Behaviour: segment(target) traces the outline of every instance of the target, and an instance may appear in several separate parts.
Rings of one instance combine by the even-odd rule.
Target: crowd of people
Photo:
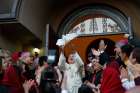
[[[121,40],[117,42],[116,42],[114,51],[116,54],[115,58],[110,56],[106,51],[106,49],[108,46],[105,40],[100,40],[99,46],[98,49],[91,48],[91,49],[87,56],[88,62],[84,62],[78,53],[78,51],[74,50],[67,56],[65,54],[64,47],[66,46],[60,46],[60,53],[59,60],[57,65],[47,63],[47,56],[40,56],[36,53],[35,55],[31,55],[31,53],[27,52],[18,52],[10,53],[9,51],[2,49],[0,49],[0,93],[139,93],[140,87],[139,88],[140,82],[140,48],[130,45],[128,41],[126,40]]]

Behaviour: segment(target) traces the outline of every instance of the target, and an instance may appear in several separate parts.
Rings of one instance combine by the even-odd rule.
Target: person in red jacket
[[[127,41],[125,40],[120,40],[120,41],[116,43],[116,46],[115,51],[117,55],[116,59],[112,61],[109,63],[108,64],[104,70],[103,72],[101,84],[101,88],[100,89],[101,93],[124,93],[125,91],[125,90],[122,86],[122,84],[120,78],[120,68],[119,70],[120,66],[126,67],[125,66],[123,62],[122,62],[119,56],[120,51],[120,47],[121,47],[126,44],[127,44]]]
[[[7,87],[10,93],[24,93],[24,90],[22,84],[23,83],[20,76],[18,75],[15,68],[17,68],[12,65],[9,65],[11,66],[7,66],[9,67],[5,70],[3,78],[1,82],[1,84]]]
[[[21,68],[16,65],[16,63],[18,59],[18,52],[14,52],[16,53],[13,53],[11,57],[13,59],[6,61],[8,65],[4,68],[4,71],[3,76],[1,80],[0,85],[5,87],[6,89],[7,87],[8,93],[24,93],[24,90],[22,85],[24,81],[24,79],[21,74],[22,71]]]
[[[104,70],[103,72],[101,84],[101,88],[100,89],[101,93],[124,93],[125,92],[124,87],[123,89],[121,82],[120,77],[119,64],[118,66],[117,62],[111,62],[111,63],[107,65],[107,66]]]

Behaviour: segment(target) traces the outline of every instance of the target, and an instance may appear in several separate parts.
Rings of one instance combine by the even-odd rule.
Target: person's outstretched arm
[[[66,66],[65,68],[66,64],[66,59],[63,52],[63,48],[62,48],[59,59],[58,66],[61,71],[65,71],[65,70]]]
[[[74,55],[75,57],[75,61],[77,65],[77,67],[78,67],[81,74],[81,77],[85,77],[85,75],[84,62],[83,61],[77,52],[76,51]]]

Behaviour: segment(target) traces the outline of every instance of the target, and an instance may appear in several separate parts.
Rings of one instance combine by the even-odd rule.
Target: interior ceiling
[[[27,29],[20,24],[18,23],[14,23],[12,24],[8,23],[6,24],[0,24],[0,29],[1,27],[0,32],[0,33],[8,39],[16,42],[21,42],[23,44],[30,44],[34,45],[34,42],[38,43],[36,42],[40,43],[41,41],[37,38],[36,38],[34,34],[29,31],[27,30],[29,29]]]

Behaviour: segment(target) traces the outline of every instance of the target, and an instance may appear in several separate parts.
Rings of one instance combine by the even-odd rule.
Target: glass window
[[[88,19],[80,23],[71,29],[69,32],[70,33],[85,34],[103,34],[116,33],[120,33],[121,32],[121,28],[119,26],[115,21],[110,18],[102,17],[97,17],[99,18],[94,18]]]

